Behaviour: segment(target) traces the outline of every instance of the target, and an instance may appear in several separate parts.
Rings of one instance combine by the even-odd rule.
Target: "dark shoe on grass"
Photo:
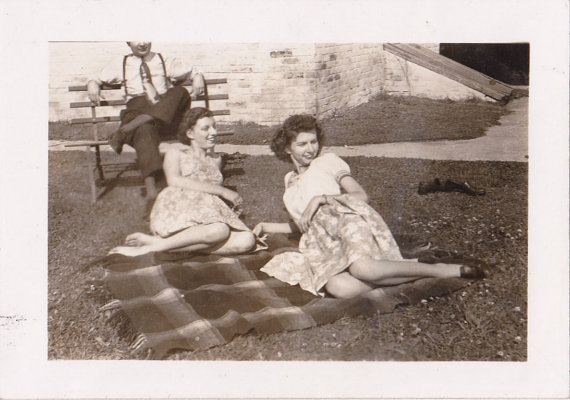
[[[453,180],[446,180],[443,185],[439,179],[440,178],[436,178],[430,182],[420,182],[418,189],[418,193],[421,195],[437,192],[459,192],[474,196],[485,195],[485,190],[476,188],[472,186],[469,182],[465,181],[462,182]]]
[[[429,264],[436,264],[440,263],[447,264],[457,264],[461,265],[460,270],[460,277],[468,279],[480,279],[485,278],[488,274],[488,266],[486,262],[472,257],[466,257],[444,250],[429,250],[418,258],[418,262],[421,262]]]
[[[460,271],[460,277],[468,279],[482,279],[488,276],[488,265],[483,261],[475,258],[467,257],[452,257],[451,259],[443,262],[457,264],[461,264]]]
[[[485,190],[473,187],[468,181],[461,182],[450,180],[446,180],[444,187],[444,191],[449,192],[460,192],[465,193],[471,196],[477,196],[485,194]]]
[[[430,193],[443,191],[444,187],[443,186],[438,178],[436,178],[431,182],[421,182],[419,185],[418,190],[418,194],[423,195]]]
[[[460,268],[460,275],[462,278],[471,279],[481,279],[486,278],[487,274],[486,268],[481,265],[462,265]]]

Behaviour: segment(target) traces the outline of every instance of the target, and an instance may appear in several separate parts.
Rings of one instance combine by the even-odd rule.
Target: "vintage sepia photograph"
[[[560,398],[568,395],[568,138],[568,1],[556,1],[539,7],[531,2],[422,2],[320,1],[166,2],[140,1],[109,2],[60,0],[50,5],[0,2],[3,31],[3,145],[0,270],[0,398]]]
[[[137,42],[50,42],[48,346],[50,359],[285,360],[520,361],[527,360],[527,252],[529,43],[412,43],[200,44]]]

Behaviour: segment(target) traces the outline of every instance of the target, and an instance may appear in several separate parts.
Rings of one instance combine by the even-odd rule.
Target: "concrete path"
[[[510,101],[507,105],[507,110],[511,112],[500,119],[500,125],[493,126],[487,130],[486,135],[475,139],[466,140],[419,142],[408,142],[339,147],[335,146],[325,147],[323,151],[331,151],[341,156],[355,156],[401,158],[412,158],[442,160],[477,161],[505,161],[528,162],[528,96]],[[229,153],[239,152],[244,154],[259,155],[271,155],[268,145],[242,145],[220,144],[215,146],[217,151]],[[82,147],[64,147],[69,141],[50,141],[48,146],[50,151],[78,150]],[[132,148],[125,146],[124,152],[134,152]],[[109,146],[103,146],[102,150],[112,151]]]

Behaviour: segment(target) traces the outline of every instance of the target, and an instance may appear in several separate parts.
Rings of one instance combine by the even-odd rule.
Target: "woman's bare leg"
[[[223,255],[239,254],[249,252],[255,245],[255,237],[252,232],[246,231],[231,231],[225,240],[225,230],[222,232],[217,232],[206,242],[188,244],[179,247],[166,250],[149,250],[152,251],[179,251],[194,252]],[[149,252],[148,248],[158,248],[164,245],[164,241],[171,238],[163,238],[138,232],[127,236],[126,241],[127,246],[144,247],[144,252]],[[121,254],[130,255],[134,253],[138,253],[138,251],[125,250],[124,247],[119,247]],[[177,236],[193,228],[202,228],[198,226],[187,229],[171,237]],[[185,235],[186,240],[194,236]],[[204,227],[211,226],[206,224]],[[198,234],[202,237],[203,233]]]
[[[137,256],[151,252],[168,251],[197,251],[207,249],[227,240],[230,236],[230,227],[224,223],[213,223],[213,224],[193,226],[166,238],[156,236],[154,240],[150,235],[140,234],[134,234],[127,237],[137,241],[143,245],[137,247],[127,246],[122,246],[114,248],[110,253],[118,253],[130,256]]]
[[[347,272],[343,272],[339,274],[331,277],[327,282],[325,286],[326,291],[333,296],[339,298],[350,298],[369,291],[376,287],[375,285],[367,283],[357,279]]]
[[[221,255],[231,255],[247,253],[254,248],[256,241],[254,234],[248,231],[231,231],[229,238],[225,241],[214,246],[200,251],[202,253]]]
[[[460,268],[461,264],[446,264],[442,263],[430,264],[406,260],[399,261],[377,260],[367,257],[362,257],[353,263],[349,268],[350,274],[356,278],[377,285],[391,285],[403,283],[425,277],[444,278],[457,277],[461,276]]]

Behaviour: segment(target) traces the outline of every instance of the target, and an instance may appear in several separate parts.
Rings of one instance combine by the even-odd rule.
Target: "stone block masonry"
[[[228,78],[228,84],[210,88],[210,93],[221,91],[229,93],[229,100],[212,102],[212,109],[230,109],[231,115],[218,117],[219,122],[252,122],[264,125],[279,124],[292,113],[309,113],[323,118],[333,115],[339,110],[354,107],[381,93],[442,97],[467,98],[475,96],[474,91],[446,78],[409,63],[383,51],[381,43],[310,43],[306,44],[244,43],[200,43],[161,43],[155,42],[152,49],[167,56],[180,58],[201,70],[207,78]],[[129,49],[125,42],[51,42],[49,48],[49,121],[64,121],[77,117],[89,116],[89,110],[69,108],[69,102],[84,100],[84,94],[68,92],[69,85],[83,84],[100,68],[110,62],[121,63],[123,55],[128,54]],[[437,50],[438,44],[429,44],[430,48]],[[116,115],[119,110],[109,110],[109,114]],[[200,101],[194,105],[204,105]]]

